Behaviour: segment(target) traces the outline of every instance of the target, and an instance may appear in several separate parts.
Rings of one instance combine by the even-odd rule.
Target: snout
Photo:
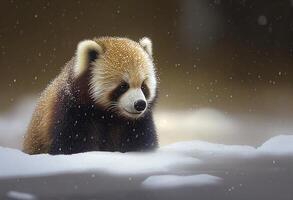
[[[120,98],[119,103],[121,109],[125,115],[136,118],[142,116],[147,107],[147,102],[145,97],[143,93],[140,88],[136,88],[134,89],[130,89]]]

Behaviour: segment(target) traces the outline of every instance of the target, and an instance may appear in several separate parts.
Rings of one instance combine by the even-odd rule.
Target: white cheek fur
[[[102,55],[101,58],[97,60],[94,64],[95,65],[92,70],[90,81],[89,86],[90,84],[90,91],[89,91],[91,96],[95,101],[95,102],[100,104],[106,107],[110,105],[111,103],[108,99],[108,94],[118,86],[110,80],[106,78],[105,71],[105,66],[106,66],[103,60],[103,59]]]
[[[156,94],[157,82],[155,72],[155,68],[152,63],[149,63],[149,69],[147,81],[147,85],[149,89],[150,93],[150,95],[148,99],[149,102],[153,101],[153,98],[154,100]]]

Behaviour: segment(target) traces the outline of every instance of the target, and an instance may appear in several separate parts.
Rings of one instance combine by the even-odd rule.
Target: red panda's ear
[[[143,37],[143,38],[139,40],[139,43],[148,54],[152,57],[152,41],[147,37]]]
[[[101,46],[96,42],[92,40],[86,40],[79,42],[76,52],[76,61],[74,67],[74,76],[77,77],[79,76],[86,71],[90,64],[96,60],[103,52],[103,50]]]

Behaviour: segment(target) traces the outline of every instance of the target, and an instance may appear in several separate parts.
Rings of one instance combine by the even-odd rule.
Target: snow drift
[[[113,199],[192,199],[196,197],[203,199],[292,199],[293,195],[292,187],[293,181],[293,135],[281,135],[270,139],[258,148],[248,146],[216,144],[200,141],[181,142],[162,147],[155,152],[149,153],[90,152],[71,155],[61,155],[53,156],[45,154],[32,156],[25,154],[19,150],[0,147],[0,154],[1,162],[0,169],[0,198],[12,198],[16,195],[18,200],[21,195],[35,199],[57,199],[61,198],[70,199],[88,199],[92,198]]]

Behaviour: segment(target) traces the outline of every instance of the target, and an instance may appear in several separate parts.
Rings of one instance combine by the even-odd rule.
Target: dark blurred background
[[[268,123],[284,119],[289,124],[293,122],[293,68],[293,1],[287,0],[270,1],[264,0],[200,0],[164,1],[160,0],[152,1],[95,1],[91,0],[77,1],[28,1],[2,0],[0,10],[0,112],[8,109],[22,96],[41,92],[49,82],[53,78],[58,74],[60,69],[74,54],[77,43],[81,40],[101,36],[118,36],[127,37],[136,40],[144,36],[150,37],[153,42],[155,59],[160,79],[160,94],[158,109],[165,110],[176,110],[185,111],[202,108],[211,108],[219,110],[224,113],[245,116],[252,115],[260,119],[270,116],[272,120]],[[260,136],[257,141],[264,140]]]

